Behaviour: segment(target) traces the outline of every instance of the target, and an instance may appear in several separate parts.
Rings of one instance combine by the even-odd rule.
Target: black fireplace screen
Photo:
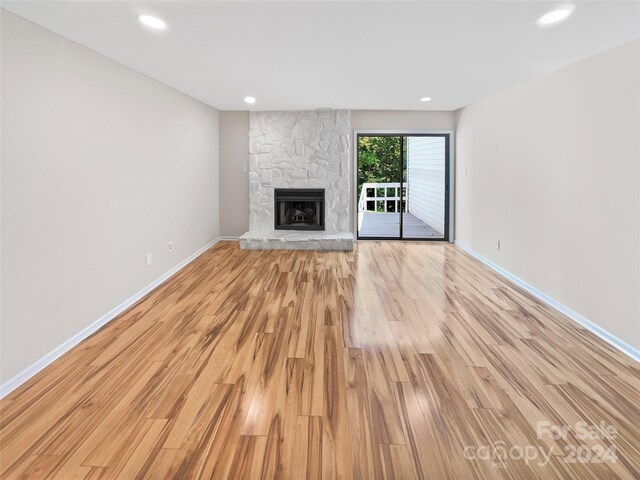
[[[275,229],[288,230],[324,230],[324,213],[325,189],[275,189],[274,195],[275,215]]]

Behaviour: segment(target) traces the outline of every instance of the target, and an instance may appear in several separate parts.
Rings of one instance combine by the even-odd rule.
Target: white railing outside
[[[400,183],[363,183],[358,204],[358,212],[390,212],[388,211],[399,212],[401,196],[400,193]],[[368,202],[374,201],[374,210],[367,209]],[[405,213],[408,207],[406,199],[406,184],[405,187],[405,194],[403,198],[405,201]],[[392,210],[388,209],[388,203],[393,203],[394,207]],[[378,207],[382,204],[382,208]]]

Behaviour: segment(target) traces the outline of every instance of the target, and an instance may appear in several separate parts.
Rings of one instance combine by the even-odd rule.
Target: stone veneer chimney
[[[241,237],[241,245],[245,248],[296,248],[351,249],[354,236],[349,232],[350,184],[349,159],[351,153],[350,146],[350,118],[348,110],[251,112],[249,133],[250,231]],[[325,188],[325,229],[324,233],[306,234],[274,230],[274,188]],[[285,245],[293,241],[296,246]]]

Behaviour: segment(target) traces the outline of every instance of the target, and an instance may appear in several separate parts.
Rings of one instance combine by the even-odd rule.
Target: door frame
[[[355,240],[376,240],[376,237],[364,239],[358,239],[358,231],[357,227],[358,215],[358,198],[357,191],[358,169],[358,136],[411,136],[448,135],[448,161],[445,166],[445,169],[448,181],[448,195],[445,199],[445,214],[447,218],[445,235],[445,239],[429,239],[391,238],[388,240],[417,241],[428,241],[433,242],[442,241],[454,243],[455,237],[454,233],[455,207],[455,131],[451,129],[417,130],[353,130],[353,151],[352,162],[351,207],[352,227]]]

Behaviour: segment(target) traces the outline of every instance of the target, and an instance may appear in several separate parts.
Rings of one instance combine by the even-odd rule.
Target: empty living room
[[[297,1],[2,0],[0,11],[0,478],[9,480],[284,479],[297,480],[640,479],[640,1]]]

